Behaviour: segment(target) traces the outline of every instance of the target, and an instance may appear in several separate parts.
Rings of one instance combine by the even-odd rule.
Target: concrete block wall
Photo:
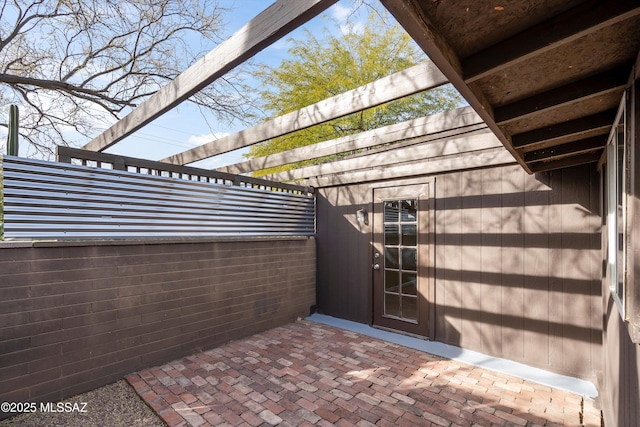
[[[222,343],[287,323],[308,315],[315,302],[316,255],[315,240],[311,238],[283,238],[204,241],[101,243],[80,242],[12,244],[0,243],[0,396],[6,401],[23,402],[56,401],[113,382],[134,371],[216,346]]]

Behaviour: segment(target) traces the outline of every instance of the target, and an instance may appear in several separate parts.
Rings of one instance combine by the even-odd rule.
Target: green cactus
[[[18,156],[18,122],[19,118],[18,107],[15,105],[11,105],[9,112],[9,125],[7,141],[7,155]]]

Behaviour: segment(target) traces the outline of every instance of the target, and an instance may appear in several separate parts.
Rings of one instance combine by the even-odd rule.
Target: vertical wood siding
[[[318,274],[318,306],[323,313],[363,323],[370,323],[372,318],[371,283],[372,250],[371,245],[371,229],[373,214],[371,191],[366,185],[331,188],[322,189],[316,200],[317,212]],[[365,208],[369,213],[369,226],[356,222],[356,210]]]
[[[556,372],[594,380],[601,367],[602,333],[599,183],[594,166],[587,166],[530,176],[516,165],[436,175],[435,183],[435,335],[432,339],[539,367]],[[355,222],[355,211],[363,206],[372,212],[372,188],[367,185],[322,188],[318,190],[318,309],[328,314],[365,323],[371,323],[371,225],[364,226]]]
[[[207,242],[89,246],[60,245],[52,247],[0,248],[0,394],[7,401],[54,401],[107,384],[137,370],[180,357],[304,317],[315,303],[315,240],[306,238],[267,240],[259,239],[222,242]]]
[[[624,322],[611,296],[608,286],[608,277],[603,279],[602,287],[604,296],[603,307],[605,314],[604,343],[604,359],[603,378],[600,386],[604,409],[605,426],[637,426],[640,419],[640,344],[634,343],[632,337],[638,340],[640,331],[640,160],[640,86],[637,80],[634,85],[635,95],[635,110],[633,114],[635,129],[635,139],[631,145],[631,183],[627,209],[628,221],[629,255],[627,259],[627,312],[630,322]],[[603,242],[606,238],[606,228],[603,227]],[[602,253],[603,259],[606,259],[606,253]]]
[[[600,222],[596,172],[592,167],[580,167],[562,171],[528,176],[516,166],[439,176],[436,181],[436,340],[525,363],[558,372],[594,380],[600,368],[601,335],[600,282]]]
[[[604,339],[604,358],[603,377],[600,383],[600,392],[606,426],[636,427],[640,418],[640,345],[633,343],[629,337],[628,326],[622,319],[615,303],[610,295],[609,289],[606,284],[603,288],[606,313]]]

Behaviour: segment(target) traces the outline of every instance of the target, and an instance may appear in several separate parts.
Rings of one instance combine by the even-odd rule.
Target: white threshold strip
[[[508,360],[487,355],[474,351],[446,344],[413,337],[375,328],[368,325],[315,313],[305,319],[307,320],[335,327],[379,339],[438,356],[521,378],[527,380],[590,398],[598,397],[598,391],[592,382],[572,377],[561,375]]]

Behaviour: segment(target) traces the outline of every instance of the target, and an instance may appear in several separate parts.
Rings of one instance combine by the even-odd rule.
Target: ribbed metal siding
[[[5,239],[37,239],[167,237],[198,236],[263,236],[314,235],[314,196],[262,190],[237,186],[191,181],[119,171],[5,156],[2,160],[4,233]]]

